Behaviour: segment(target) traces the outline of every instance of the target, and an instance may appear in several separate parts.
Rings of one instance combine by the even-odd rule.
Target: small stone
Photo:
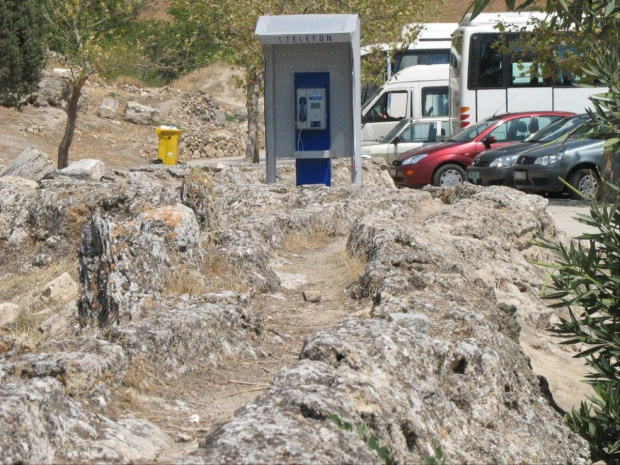
[[[318,291],[303,291],[303,297],[305,301],[309,302],[316,303],[320,302],[321,298],[321,293]]]
[[[189,434],[183,433],[178,433],[175,437],[175,442],[180,443],[187,443],[192,441],[194,439]]]

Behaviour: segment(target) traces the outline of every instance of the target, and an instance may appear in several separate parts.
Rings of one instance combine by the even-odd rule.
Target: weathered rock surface
[[[73,177],[77,179],[99,181],[105,175],[106,171],[105,165],[101,160],[93,159],[83,159],[72,163],[67,167],[59,170],[59,173],[66,176]]]
[[[39,187],[38,183],[35,181],[17,176],[4,176],[0,178],[0,184],[4,184],[31,189],[35,189]]]
[[[80,253],[81,277],[84,289],[79,308],[80,316],[84,324],[94,324],[103,327],[116,322],[131,320],[140,308],[141,298],[162,293],[171,274],[177,272],[176,265],[182,263],[186,266],[199,267],[202,256],[198,222],[192,210],[181,204],[146,211],[130,222],[117,225],[95,216],[85,231],[82,247]]]
[[[45,106],[49,105],[55,107],[62,107],[64,103],[70,94],[70,87],[66,80],[60,76],[53,74],[48,75],[43,77],[39,85],[38,91],[32,94],[31,99],[32,103],[36,106]]]
[[[0,424],[0,456],[8,463],[153,462],[175,439],[137,415],[110,416],[106,410],[110,395],[125,383],[129,369],[145,360],[158,372],[179,378],[201,366],[218,366],[238,357],[249,361],[264,357],[262,319],[252,307],[253,295],[279,291],[280,280],[271,265],[289,235],[348,237],[347,252],[363,258],[367,265],[355,285],[346,291],[351,298],[372,300],[372,319],[350,319],[307,340],[298,363],[277,375],[271,388],[204,439],[199,449],[185,459],[185,463],[324,463],[379,462],[355,433],[342,430],[327,418],[333,413],[359,427],[363,422],[400,463],[421,463],[429,453],[428,444],[438,438],[449,463],[587,463],[588,447],[571,433],[545,396],[518,343],[520,328],[531,325],[543,306],[537,297],[545,272],[527,262],[544,253],[528,244],[533,235],[556,237],[555,227],[545,210],[546,200],[504,188],[462,187],[453,191],[394,189],[381,161],[364,161],[364,187],[350,186],[349,160],[338,160],[333,163],[333,187],[313,186],[294,187],[294,164],[278,162],[278,185],[264,185],[264,166],[230,165],[203,168],[151,166],[124,172],[111,170],[99,180],[74,178],[54,172],[35,189],[12,184],[0,184],[0,238],[15,246],[0,253],[0,263],[14,269],[43,255],[53,262],[68,256],[79,258],[80,283],[79,314],[82,326],[50,338],[29,352],[16,347],[0,354]],[[208,293],[209,283],[217,278],[208,267],[214,259],[235,270],[236,283],[248,292]],[[189,276],[190,287],[175,278]]]
[[[73,280],[69,274],[65,272],[45,285],[41,294],[41,298],[47,306],[59,308],[63,306],[70,301],[75,299],[78,297],[79,285]]]
[[[24,463],[41,464],[64,463],[127,463],[133,461],[152,461],[173,442],[154,425],[142,420],[129,418],[113,421],[104,416],[83,410],[68,394],[61,384],[53,378],[35,378],[19,382],[3,382],[0,386],[0,422],[4,425],[0,430],[0,453],[3,463]]]
[[[98,109],[98,115],[103,118],[114,119],[118,111],[119,104],[118,100],[108,97],[104,97]]]
[[[151,125],[157,114],[157,109],[144,105],[140,104],[136,102],[127,102],[124,116],[126,120],[127,120],[136,124],[147,125]]]
[[[185,463],[270,463],[285,460],[297,463],[342,463],[377,462],[378,458],[368,451],[355,432],[345,432],[328,419],[333,414],[357,427],[366,423],[371,432],[399,463],[422,463],[434,439],[440,441],[443,451],[452,463],[588,463],[588,454],[582,440],[566,428],[541,393],[538,380],[528,368],[528,362],[517,344],[497,332],[493,325],[478,321],[466,324],[468,331],[479,332],[480,336],[451,341],[441,337],[442,330],[427,335],[381,321],[350,319],[332,330],[319,333],[306,344],[297,365],[280,373],[269,390],[254,403],[241,409],[232,421],[215,431]]]
[[[55,167],[52,161],[46,154],[35,148],[31,148],[25,150],[12,162],[0,171],[0,177],[8,176],[25,178],[34,181],[40,181],[47,175],[54,171]]]
[[[6,325],[13,323],[18,317],[21,311],[20,307],[18,305],[8,302],[0,304],[0,329]]]

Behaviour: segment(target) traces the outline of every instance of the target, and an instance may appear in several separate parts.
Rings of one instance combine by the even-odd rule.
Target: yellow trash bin
[[[179,127],[168,125],[164,125],[154,128],[159,137],[158,154],[158,159],[165,165],[172,165],[176,164],[180,137],[183,131]]]

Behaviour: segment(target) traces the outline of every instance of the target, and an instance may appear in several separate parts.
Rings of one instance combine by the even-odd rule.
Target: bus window
[[[484,34],[481,38],[480,43],[478,79],[477,88],[501,88],[503,84],[502,79],[502,55],[498,50],[499,43],[499,38],[497,34]]]
[[[510,85],[514,87],[529,86],[535,86],[544,85],[542,76],[537,75],[536,71],[538,67],[537,63],[519,61],[517,62],[511,62],[511,68]]]
[[[451,131],[450,122],[448,121],[442,121],[441,125],[441,129],[440,134],[442,143],[444,140],[444,138],[448,137],[451,135]]]
[[[408,50],[402,54],[398,54],[394,56],[393,73],[395,73],[410,66],[422,65],[449,64],[449,50],[445,49],[439,49],[437,50]]]
[[[448,86],[443,87],[426,87],[422,89],[422,116],[448,116]]]

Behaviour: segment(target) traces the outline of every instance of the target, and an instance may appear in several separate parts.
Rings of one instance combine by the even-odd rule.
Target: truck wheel
[[[457,187],[467,180],[466,173],[460,166],[453,164],[447,164],[440,167],[434,174],[432,180],[432,185],[438,187]]]
[[[591,169],[581,169],[572,174],[570,180],[570,184],[579,192],[584,195],[589,199],[594,199],[597,197],[601,182],[597,173]],[[581,199],[582,197],[570,190],[570,197],[574,199]]]

